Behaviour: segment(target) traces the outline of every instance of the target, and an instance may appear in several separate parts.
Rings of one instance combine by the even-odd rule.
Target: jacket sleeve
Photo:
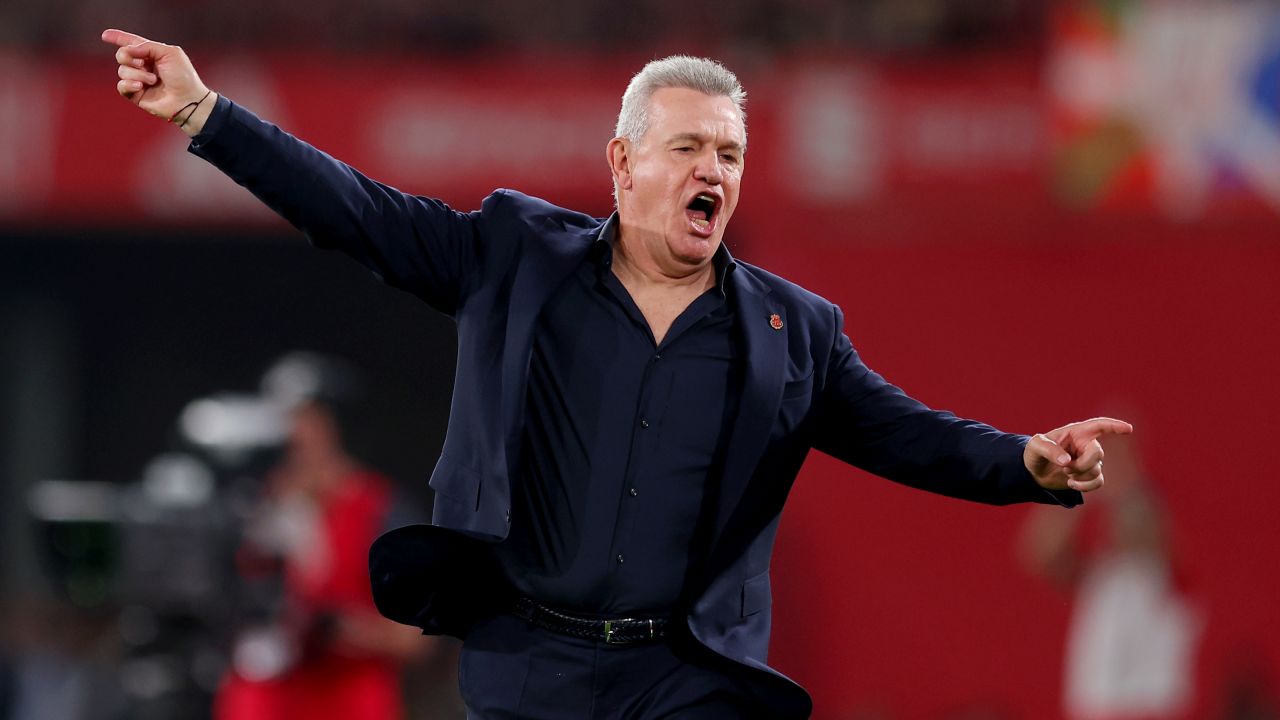
[[[317,247],[339,249],[365,265],[386,283],[417,295],[440,312],[454,316],[477,269],[483,213],[459,213],[438,200],[411,195],[370,179],[353,168],[289,134],[221,96],[203,131],[192,140],[189,151],[214,165],[298,229]],[[486,209],[500,201],[499,193],[486,200]]]
[[[854,466],[905,485],[953,497],[991,504],[1026,502],[1056,503],[1070,508],[1083,500],[1077,491],[1049,491],[1040,487],[1023,465],[1022,453],[1028,437],[1006,433],[980,422],[963,419],[945,411],[933,410],[912,398],[865,365],[843,331],[843,314],[833,305],[835,327],[824,389],[818,400],[814,447]]]

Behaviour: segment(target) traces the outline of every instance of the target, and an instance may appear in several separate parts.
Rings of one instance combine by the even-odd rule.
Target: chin
[[[681,261],[690,265],[701,265],[709,262],[714,255],[719,245],[718,239],[689,238],[676,247],[672,247],[672,254]]]

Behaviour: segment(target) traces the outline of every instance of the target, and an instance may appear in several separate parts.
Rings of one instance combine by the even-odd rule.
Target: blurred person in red
[[[237,561],[249,608],[234,639],[231,667],[215,699],[214,717],[220,720],[263,720],[285,718],[361,720],[395,720],[403,716],[400,677],[403,664],[428,652],[431,643],[411,628],[383,619],[374,608],[367,568],[367,550],[372,540],[387,529],[394,493],[386,478],[363,466],[347,451],[342,422],[356,397],[358,380],[352,370],[333,359],[297,352],[279,361],[264,377],[264,395],[287,410],[290,430],[282,459],[269,474],[263,498],[249,516]]]
[[[1196,652],[1203,622],[1198,608],[1190,601],[1176,563],[1169,528],[1170,519],[1150,481],[1146,477],[1133,439],[1120,437],[1109,445],[1106,460],[1110,489],[1095,507],[1076,513],[1033,513],[1025,526],[1020,549],[1024,565],[1074,595],[1064,666],[1063,714],[1071,720],[1171,720],[1190,717],[1194,705]]]

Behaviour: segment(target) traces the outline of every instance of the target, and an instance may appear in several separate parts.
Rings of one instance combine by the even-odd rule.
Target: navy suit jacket
[[[371,551],[371,574],[378,607],[389,617],[433,632],[462,635],[493,580],[484,548],[507,537],[512,483],[522,439],[527,375],[535,325],[543,304],[584,257],[605,222],[510,190],[495,191],[473,213],[456,212],[437,200],[409,195],[372,180],[222,98],[217,109],[190,149],[242,184],[321,247],[341,249],[389,284],[412,293],[457,321],[458,355],[452,408],[444,448],[429,482],[436,494],[432,525],[403,528],[380,538]],[[771,598],[769,564],[783,502],[811,447],[883,477],[921,489],[984,503],[1055,502],[1069,506],[1080,502],[1079,493],[1042,491],[1022,465],[1025,438],[923,406],[864,365],[843,331],[843,313],[832,303],[760,268],[740,261],[726,288],[747,362],[743,392],[714,506],[709,559],[676,623],[710,657],[751,678],[775,716],[807,717],[812,705],[806,692],[767,665]]]

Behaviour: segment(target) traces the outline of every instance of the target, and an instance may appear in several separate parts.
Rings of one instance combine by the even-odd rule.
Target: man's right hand
[[[150,114],[168,120],[178,113],[174,123],[186,122],[181,129],[189,136],[198,135],[216,102],[218,96],[202,83],[190,60],[180,47],[152,41],[132,33],[116,29],[108,29],[102,33],[102,40],[117,47],[116,55],[119,79],[117,89],[120,95]],[[200,103],[189,117],[183,108],[196,101]]]

